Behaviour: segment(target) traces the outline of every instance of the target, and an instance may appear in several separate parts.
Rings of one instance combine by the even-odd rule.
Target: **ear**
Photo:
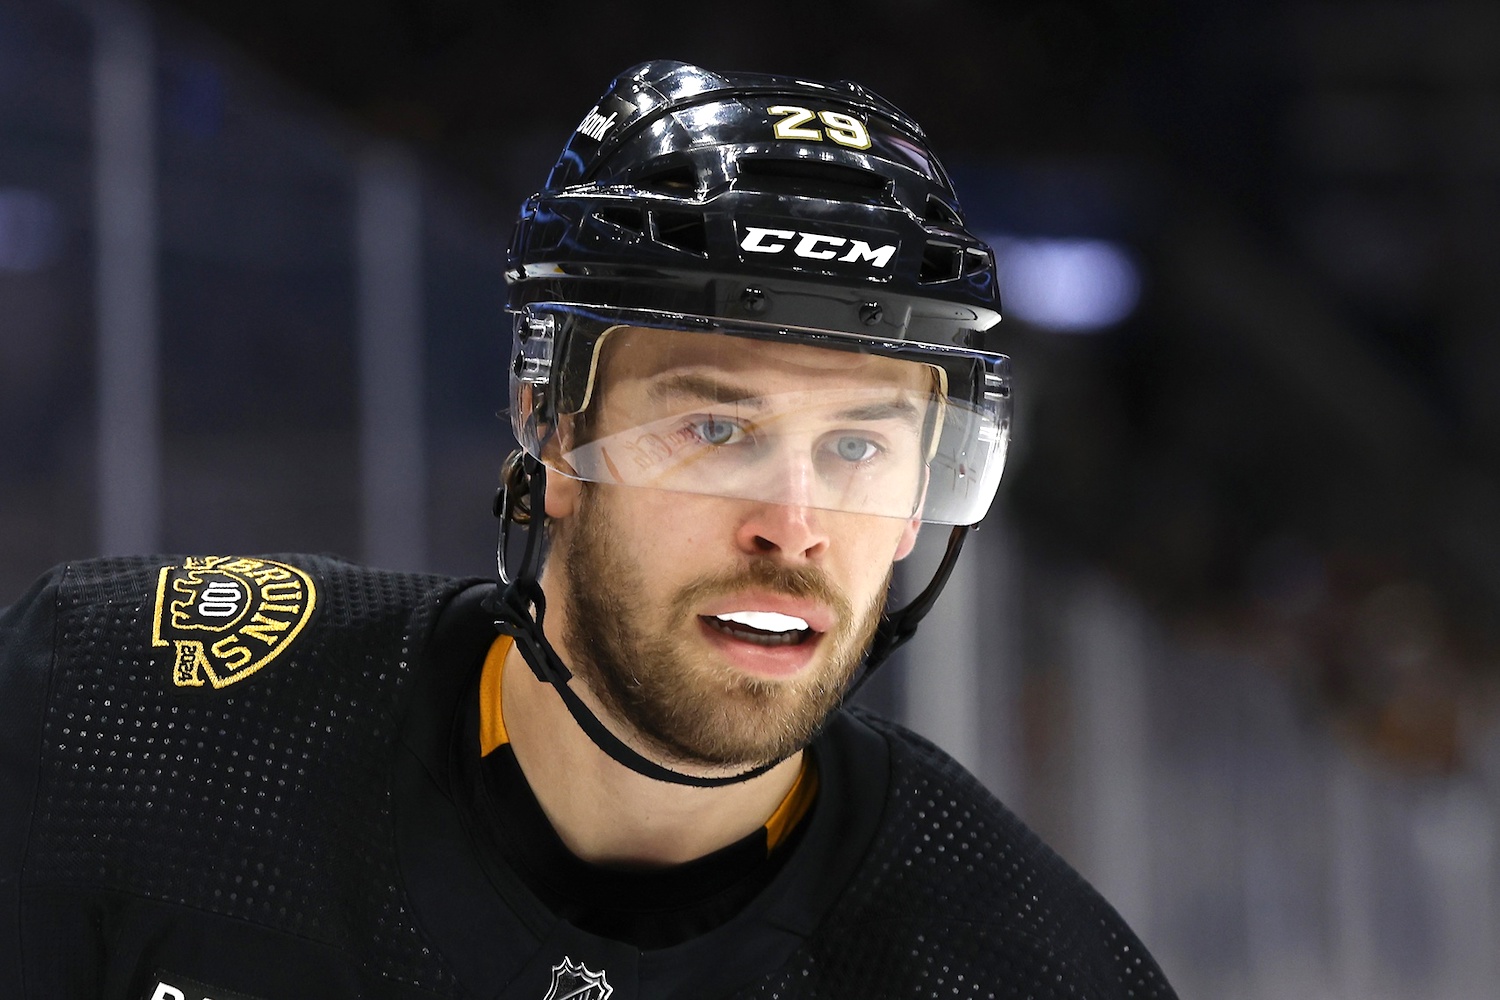
[[[899,561],[907,557],[912,551],[915,545],[921,525],[921,519],[915,517],[908,520],[903,527],[894,558],[895,561]]]
[[[581,490],[581,482],[558,470],[559,466],[571,468],[561,456],[571,447],[573,428],[571,417],[563,417],[558,423],[553,434],[548,435],[543,446],[542,462],[546,477],[545,515],[550,518],[565,518],[576,510]]]
[[[549,518],[558,519],[568,517],[576,510],[581,492],[581,481],[574,479],[548,467],[546,471],[545,513]]]
[[[894,557],[895,561],[899,561],[907,557],[914,548],[921,525],[921,520],[919,516],[914,516],[907,521],[903,528],[902,534]],[[930,467],[924,466],[922,473],[922,480],[917,502],[914,508],[919,513],[924,507],[931,476]]]

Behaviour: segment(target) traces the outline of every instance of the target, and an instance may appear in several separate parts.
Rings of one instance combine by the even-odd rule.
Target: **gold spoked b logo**
[[[317,602],[317,591],[310,576],[295,566],[263,559],[229,556],[188,557],[181,565],[162,566],[158,577],[151,645],[174,648],[173,682],[176,686],[221,688],[246,678],[271,662],[289,647],[311,617]]]

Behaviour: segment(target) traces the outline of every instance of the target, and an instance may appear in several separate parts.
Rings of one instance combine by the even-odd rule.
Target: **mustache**
[[[679,591],[674,601],[679,612],[686,613],[692,606],[717,597],[733,594],[748,589],[755,589],[793,598],[816,601],[833,609],[838,621],[848,621],[853,615],[848,599],[833,584],[824,571],[811,567],[793,567],[766,560],[759,560],[739,569],[703,577],[686,584]]]

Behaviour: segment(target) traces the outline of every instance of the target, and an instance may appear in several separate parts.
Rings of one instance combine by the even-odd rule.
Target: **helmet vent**
[[[949,228],[962,228],[962,222],[954,208],[935,196],[929,194],[924,218],[925,222]]]
[[[707,255],[708,242],[706,225],[701,214],[690,212],[656,211],[651,213],[655,242],[702,257]]]
[[[645,213],[637,207],[609,205],[596,209],[593,214],[594,218],[628,234],[638,237],[644,234],[646,230]]]
[[[880,174],[844,165],[817,160],[746,157],[739,160],[734,188],[738,189],[849,202],[874,203],[885,199],[891,189],[891,181]]]
[[[664,165],[657,164],[655,169],[647,169],[629,181],[633,186],[640,190],[678,197],[689,196],[697,192],[698,176],[693,164],[684,160]]]
[[[930,241],[925,244],[918,280],[923,283],[939,282],[959,278],[961,271],[963,254],[960,248],[954,245]]]

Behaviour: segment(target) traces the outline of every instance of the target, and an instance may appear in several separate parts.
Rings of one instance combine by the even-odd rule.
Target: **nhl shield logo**
[[[608,1000],[613,991],[604,972],[595,973],[581,962],[575,963],[566,956],[563,961],[552,968],[552,978],[549,990],[543,1000]]]

